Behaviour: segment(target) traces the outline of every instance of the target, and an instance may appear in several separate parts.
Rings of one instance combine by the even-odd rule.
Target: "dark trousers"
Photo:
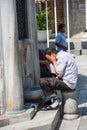
[[[49,96],[56,92],[56,90],[66,91],[70,91],[71,90],[62,80],[58,80],[60,79],[53,77],[55,78],[50,78],[46,77],[48,78],[41,78],[40,81],[40,85],[43,92],[45,96]]]

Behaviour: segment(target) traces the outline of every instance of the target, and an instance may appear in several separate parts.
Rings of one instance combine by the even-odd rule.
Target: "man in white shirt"
[[[45,110],[50,110],[58,108],[60,102],[57,98],[56,94],[56,90],[67,91],[71,91],[75,89],[77,81],[77,77],[78,73],[77,66],[75,60],[72,55],[67,52],[63,51],[62,50],[58,52],[58,51],[53,48],[48,48],[47,50],[46,48],[45,55],[46,59],[53,65],[55,72],[57,76],[53,78],[41,78],[40,81],[40,85],[45,96],[51,96],[51,98],[52,104],[48,106],[46,106]]]

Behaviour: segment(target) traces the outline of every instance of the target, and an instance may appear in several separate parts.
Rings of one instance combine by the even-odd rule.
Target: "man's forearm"
[[[57,68],[58,70],[56,62],[57,61],[53,62],[53,66],[55,71],[58,78],[61,79],[62,78],[62,74],[58,73],[58,72]]]
[[[55,71],[57,74],[57,66],[56,61],[52,63]]]

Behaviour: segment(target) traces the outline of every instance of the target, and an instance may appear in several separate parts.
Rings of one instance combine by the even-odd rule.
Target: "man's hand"
[[[48,61],[53,64],[56,62],[56,58],[55,55],[50,55],[52,56],[49,55],[47,55],[45,56]]]
[[[58,73],[56,73],[57,77],[60,79],[62,79],[62,74]]]

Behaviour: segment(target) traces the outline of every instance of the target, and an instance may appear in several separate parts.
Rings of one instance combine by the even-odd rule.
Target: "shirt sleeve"
[[[62,57],[59,57],[57,61],[57,73],[64,74],[65,69],[67,64],[66,65],[67,61]]]

